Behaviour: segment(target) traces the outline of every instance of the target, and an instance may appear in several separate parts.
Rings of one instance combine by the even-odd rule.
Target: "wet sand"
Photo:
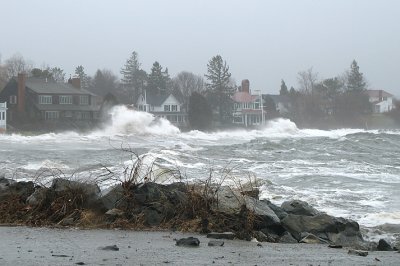
[[[400,265],[400,253],[394,252],[370,252],[366,258],[347,254],[347,248],[335,249],[329,248],[325,245],[301,244],[288,244],[260,243],[261,247],[256,245],[259,243],[236,240],[224,240],[225,244],[221,247],[210,247],[206,244],[211,240],[201,235],[171,232],[158,232],[111,230],[88,230],[20,227],[2,226],[0,230],[0,265],[342,265]],[[176,247],[174,238],[193,236],[199,238],[201,247]],[[119,251],[103,250],[99,248],[113,245],[117,245]]]

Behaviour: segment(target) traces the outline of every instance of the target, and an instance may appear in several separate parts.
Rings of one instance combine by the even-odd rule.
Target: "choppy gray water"
[[[80,134],[72,132],[34,136],[8,135],[0,135],[0,174],[10,178],[40,180],[45,170],[59,169],[67,176],[73,175],[78,178],[98,178],[104,171],[104,166],[119,174],[119,178],[123,178],[123,169],[132,164],[129,153],[122,151],[121,146],[141,154],[147,154],[146,160],[155,161],[158,167],[179,169],[185,179],[198,180],[206,179],[211,171],[215,179],[226,178],[227,183],[241,178],[244,183],[250,175],[261,180],[262,197],[277,203],[290,199],[299,199],[307,201],[319,209],[333,215],[352,218],[365,226],[374,226],[386,223],[400,224],[400,131],[369,131],[353,129],[345,129],[329,131],[315,130],[300,130],[289,120],[275,120],[260,130],[247,131],[243,130],[206,133],[195,131],[182,133],[164,120],[154,121],[150,115],[127,110],[121,107],[114,110],[112,123],[105,128],[88,134]],[[103,187],[111,184],[106,182]]]

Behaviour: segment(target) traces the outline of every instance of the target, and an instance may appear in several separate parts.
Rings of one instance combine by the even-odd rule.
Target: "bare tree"
[[[298,80],[299,86],[301,91],[307,94],[313,94],[314,92],[315,85],[318,79],[318,74],[317,72],[313,72],[313,68],[312,67],[304,71],[302,71],[298,73]]]
[[[179,89],[187,101],[194,91],[195,92],[201,93],[205,88],[204,84],[204,80],[202,76],[196,75],[190,72],[185,71],[181,71],[183,72],[178,73],[176,77],[174,77],[172,81],[175,88]]]
[[[13,56],[6,60],[5,65],[6,65],[8,78],[14,77],[18,75],[18,73],[24,72],[29,73],[34,65],[32,63],[27,61],[19,54],[14,54]]]

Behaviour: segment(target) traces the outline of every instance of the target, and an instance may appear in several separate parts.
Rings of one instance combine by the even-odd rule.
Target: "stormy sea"
[[[173,182],[180,179],[186,182],[195,182],[211,178],[217,182],[240,185],[250,181],[261,188],[260,198],[268,199],[277,204],[290,199],[298,199],[306,201],[318,209],[331,215],[354,219],[363,227],[370,238],[386,236],[391,237],[393,232],[385,232],[385,224],[400,225],[400,131],[349,129],[330,130],[300,129],[290,120],[279,119],[268,122],[264,127],[256,130],[232,130],[207,133],[198,131],[183,132],[163,119],[154,119],[150,114],[129,110],[123,107],[115,107],[111,113],[111,122],[102,128],[85,134],[73,132],[53,133],[31,136],[16,134],[8,134],[0,135],[0,175],[18,180],[33,180],[43,184],[53,175],[81,179],[94,179],[105,190],[119,179],[127,178],[127,169],[134,164],[137,155],[151,166],[155,173],[166,173],[161,169],[173,169],[175,174],[167,177],[159,174],[159,182]]]

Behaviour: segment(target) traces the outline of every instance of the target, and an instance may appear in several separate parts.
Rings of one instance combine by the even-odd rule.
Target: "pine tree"
[[[157,94],[163,94],[167,93],[169,85],[170,79],[167,67],[164,72],[163,69],[161,65],[160,65],[158,61],[154,62],[149,75],[148,80],[148,88],[150,93]]]
[[[363,72],[362,74],[359,70],[359,67],[356,61],[354,59],[351,65],[350,72],[348,73],[347,80],[347,89],[350,91],[364,91],[366,88],[366,82],[363,76]]]
[[[282,78],[281,82],[280,95],[288,95],[289,92],[284,80]]]
[[[87,75],[84,70],[84,67],[81,65],[79,65],[75,70],[75,74],[79,76],[81,83],[81,88],[83,88],[85,89],[89,87],[89,79]]]
[[[208,97],[213,108],[214,109],[218,110],[219,120],[221,122],[226,122],[230,120],[231,112],[231,105],[232,103],[230,98],[233,93],[233,89],[230,85],[230,80],[231,74],[229,71],[229,67],[219,54],[213,57],[212,57],[207,66],[207,74],[204,75],[208,81],[206,85]]]
[[[202,130],[207,129],[211,127],[212,119],[212,111],[206,99],[200,94],[196,92],[194,92],[189,98],[189,106],[188,117],[191,128],[194,129]]]

